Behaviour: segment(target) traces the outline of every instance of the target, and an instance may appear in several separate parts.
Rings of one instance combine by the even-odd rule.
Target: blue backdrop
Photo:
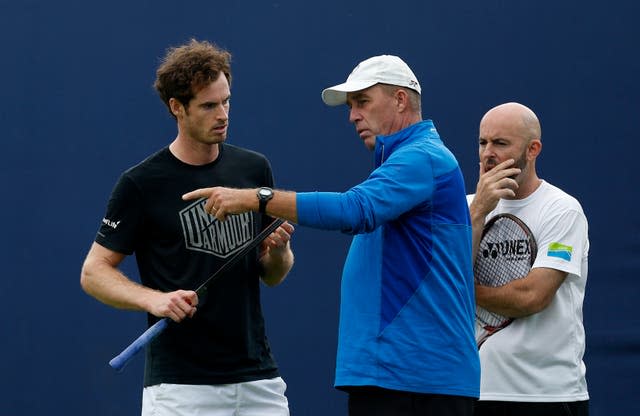
[[[515,100],[530,106],[542,120],[544,149],[538,164],[541,176],[579,198],[590,221],[591,257],[584,314],[587,337],[586,360],[592,415],[639,414],[640,320],[634,309],[640,289],[640,223],[632,208],[638,203],[636,168],[638,150],[637,120],[640,107],[639,4],[635,0],[439,1],[326,0],[317,2],[287,0],[207,2],[127,1],[96,2],[0,1],[0,35],[3,40],[1,112],[3,160],[0,164],[2,185],[2,278],[0,282],[0,303],[3,307],[0,371],[0,415],[131,415],[139,413],[143,362],[141,355],[121,374],[114,373],[106,362],[138,335],[146,323],[143,314],[114,310],[85,295],[79,287],[79,269],[101,220],[110,191],[120,172],[175,138],[175,125],[152,88],[156,67],[166,48],[195,38],[211,40],[233,52],[234,83],[229,142],[259,151],[270,157],[279,187],[301,191],[318,190],[342,191],[366,177],[373,163],[348,121],[346,108],[328,108],[320,101],[320,89],[343,80],[358,61],[383,52],[402,56],[412,67],[422,83],[424,116],[432,119],[462,165],[469,193],[474,190],[477,177],[477,127],[482,114],[496,104]],[[339,276],[350,237],[298,227],[294,241],[297,263],[284,285],[262,291],[270,340],[288,387],[292,415],[345,415],[345,394],[332,389],[338,316]],[[136,278],[134,262],[127,259],[124,270]]]

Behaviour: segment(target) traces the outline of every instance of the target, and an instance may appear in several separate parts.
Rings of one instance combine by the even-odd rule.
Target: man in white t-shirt
[[[531,271],[523,278],[499,287],[476,286],[476,304],[495,313],[515,318],[513,323],[488,338],[480,347],[481,373],[481,394],[475,410],[475,416],[588,415],[588,395],[583,358],[585,347],[582,307],[586,287],[589,241],[587,221],[580,204],[576,199],[537,176],[535,162],[542,149],[540,124],[534,112],[519,103],[506,103],[489,110],[481,120],[479,131],[480,174],[475,195],[468,195],[473,229],[474,252],[476,254],[484,223],[499,213],[512,213],[528,225],[537,241],[538,251]]]

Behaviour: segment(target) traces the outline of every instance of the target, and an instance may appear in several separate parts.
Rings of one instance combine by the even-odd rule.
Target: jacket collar
[[[403,144],[426,138],[429,139],[440,139],[432,120],[424,120],[411,125],[390,135],[381,135],[376,137],[375,152],[375,163],[376,167],[382,164],[397,147]]]

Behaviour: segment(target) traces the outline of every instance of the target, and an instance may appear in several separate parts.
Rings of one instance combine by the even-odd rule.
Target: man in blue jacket
[[[322,101],[331,106],[345,104],[349,106],[349,118],[366,147],[374,152],[375,168],[366,180],[345,192],[291,192],[266,188],[250,189],[211,188],[199,189],[184,195],[184,199],[208,198],[204,209],[222,221],[229,214],[257,211],[315,228],[339,230],[355,235],[343,269],[338,353],[335,386],[349,393],[349,415],[472,415],[474,399],[479,395],[479,362],[473,327],[475,309],[471,252],[471,227],[462,175],[455,158],[442,142],[431,120],[422,120],[420,84],[411,69],[398,56],[382,55],[362,61],[343,83],[322,91]]]

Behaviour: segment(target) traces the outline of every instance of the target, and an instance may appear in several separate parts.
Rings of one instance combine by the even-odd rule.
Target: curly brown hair
[[[187,107],[192,98],[203,88],[213,81],[217,80],[221,72],[226,76],[227,80],[231,85],[231,71],[230,67],[231,55],[228,51],[224,50],[209,42],[191,39],[189,43],[181,46],[169,48],[161,64],[156,71],[156,79],[154,87],[174,118],[169,103],[170,98],[174,98]]]

